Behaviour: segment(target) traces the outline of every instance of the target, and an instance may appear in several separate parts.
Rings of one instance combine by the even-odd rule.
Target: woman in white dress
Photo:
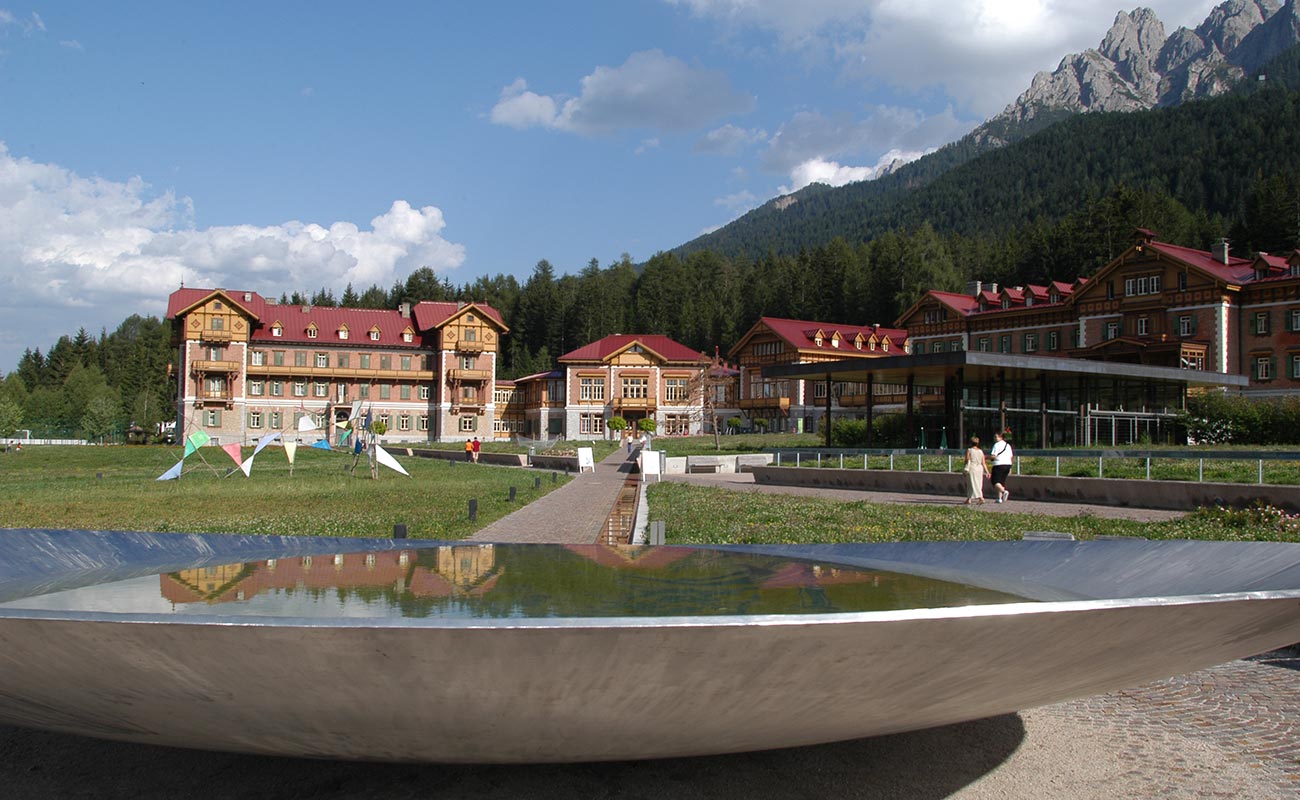
[[[965,504],[984,504],[983,483],[985,478],[989,473],[989,468],[984,455],[979,446],[980,439],[972,435],[965,456],[964,471],[967,477],[968,495]]]

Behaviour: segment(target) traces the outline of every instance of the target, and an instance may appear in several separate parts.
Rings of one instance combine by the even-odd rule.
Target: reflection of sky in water
[[[243,563],[198,566],[155,575],[70,589],[4,603],[0,608],[152,614],[317,618],[512,618],[782,614],[816,614],[1016,602],[1024,598],[983,589],[909,575],[769,556],[678,547],[516,546],[470,544],[423,549],[302,556]]]

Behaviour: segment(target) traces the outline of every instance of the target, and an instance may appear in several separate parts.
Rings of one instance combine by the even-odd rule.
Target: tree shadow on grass
[[[1026,735],[1021,717],[1011,714],[938,728],[824,745],[723,756],[583,764],[497,766],[381,764],[263,757],[152,747],[0,726],[0,782],[7,796],[36,799],[86,797],[141,800],[182,797],[292,799],[440,797],[480,800],[498,798],[701,798],[720,799],[846,797],[942,799],[995,769],[1014,753]]]

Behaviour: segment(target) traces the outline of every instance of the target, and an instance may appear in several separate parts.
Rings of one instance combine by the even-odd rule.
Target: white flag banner
[[[301,432],[315,431],[317,427],[313,419],[310,415],[304,415],[297,421],[297,430]]]
[[[259,439],[254,451],[253,455],[255,455],[263,449],[281,436],[281,432],[276,432],[265,435]]]
[[[254,453],[240,464],[240,468],[246,477],[250,477],[251,469],[256,453]]]
[[[297,446],[297,441],[287,441],[283,443],[285,452],[288,461],[291,465],[294,463]]]
[[[401,466],[399,462],[380,446],[376,445],[374,447],[376,459],[379,463],[404,475],[410,477],[408,472]]]

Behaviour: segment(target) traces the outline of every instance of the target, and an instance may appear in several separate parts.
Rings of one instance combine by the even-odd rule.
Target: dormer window
[[[376,327],[369,330],[369,339],[372,341],[380,341],[380,330]]]
[[[888,338],[886,338],[882,341],[881,348],[883,352],[888,352],[890,343]]]
[[[831,346],[834,348],[838,348],[840,344],[840,338],[837,333],[832,335],[831,342]]]
[[[1060,295],[1056,293],[1049,294],[1049,303],[1055,304],[1060,302]]]
[[[1001,302],[1001,309],[1009,309],[1011,305],[1010,298],[1004,297]]]
[[[874,337],[869,340],[869,344],[868,346],[870,351],[876,351],[877,341]]]
[[[1033,299],[1034,299],[1032,295],[1026,295],[1025,300],[1027,308],[1033,306]]]
[[[307,327],[306,331],[307,337],[313,339],[317,338],[318,330],[314,323],[312,323]]]
[[[349,330],[346,325],[341,325],[337,332],[337,335],[340,340],[345,340],[349,338]]]
[[[271,327],[271,335],[274,337],[281,337],[283,332],[283,328],[279,322],[275,322]]]
[[[409,327],[403,331],[402,336],[402,340],[408,343],[413,342],[414,337],[414,333]]]
[[[855,349],[860,350],[862,349],[864,339],[860,334],[855,337],[854,342]]]
[[[821,333],[815,334],[814,341],[816,346],[821,347],[823,343],[823,337]]]

